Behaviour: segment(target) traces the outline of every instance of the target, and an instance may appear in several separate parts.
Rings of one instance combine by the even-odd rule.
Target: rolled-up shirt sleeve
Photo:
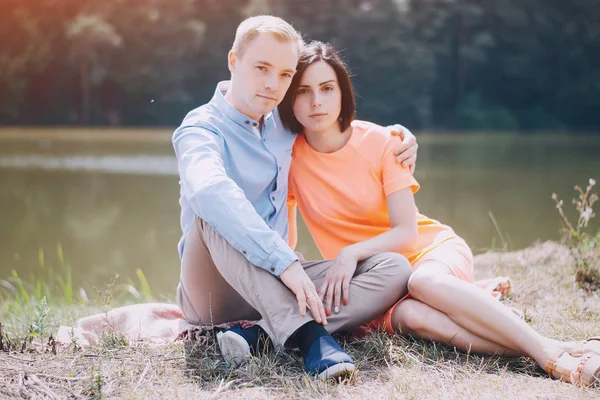
[[[274,275],[279,276],[298,257],[279,234],[271,229],[256,211],[254,207],[234,180],[227,176],[223,160],[224,142],[222,136],[208,129],[196,126],[180,126],[173,135],[173,144],[177,159],[182,188],[182,192],[195,214],[205,221],[253,264],[266,270]]]

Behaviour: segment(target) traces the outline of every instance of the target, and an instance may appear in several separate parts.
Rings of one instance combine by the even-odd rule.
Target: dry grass
[[[310,378],[303,373],[301,361],[296,354],[284,353],[265,355],[238,369],[228,369],[219,356],[212,332],[189,341],[176,343],[159,348],[128,345],[116,335],[107,335],[100,346],[77,351],[72,348],[58,350],[56,355],[42,350],[19,352],[0,352],[0,397],[17,398],[221,398],[287,398],[448,399],[480,398],[485,399],[545,398],[584,399],[600,398],[600,389],[582,389],[551,379],[530,360],[465,355],[450,348],[406,338],[377,334],[355,343],[342,342],[356,360],[360,372],[351,380],[339,383],[323,382]],[[512,278],[514,291],[504,302],[523,311],[528,321],[543,334],[560,339],[578,339],[600,334],[600,299],[597,293],[584,291],[576,285],[572,260],[564,247],[553,243],[543,243],[520,252],[506,253],[487,253],[476,257],[477,278],[507,275]],[[68,312],[63,309],[52,323],[50,330],[59,323],[68,324],[67,314],[74,318],[92,310],[74,306]],[[0,321],[11,318],[0,313]]]

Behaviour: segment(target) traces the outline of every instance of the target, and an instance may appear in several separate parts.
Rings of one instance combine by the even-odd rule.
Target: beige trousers
[[[196,217],[186,241],[182,258],[181,279],[177,289],[177,302],[187,320],[194,324],[217,324],[238,320],[257,320],[276,346],[283,346],[291,335],[300,327],[313,319],[308,311],[303,318],[299,312],[296,297],[278,278],[265,270],[252,264],[204,221]],[[339,313],[332,313],[328,318],[327,331],[331,333],[351,329],[367,323],[379,316],[407,293],[407,283],[412,270],[406,258],[396,253],[382,253],[359,262],[354,276],[350,284],[349,304],[341,307]],[[303,267],[317,288],[322,284],[332,261],[302,261]]]

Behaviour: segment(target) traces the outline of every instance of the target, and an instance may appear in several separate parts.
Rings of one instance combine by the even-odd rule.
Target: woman
[[[327,259],[336,259],[319,291],[325,305],[326,313],[337,312],[342,305],[352,301],[348,290],[357,262],[377,253],[395,251],[405,255],[410,261],[414,271],[409,281],[409,296],[399,302],[371,326],[385,328],[389,333],[403,332],[427,340],[438,341],[475,353],[515,356],[526,355],[531,357],[553,377],[589,387],[600,379],[600,340],[591,340],[579,344],[556,341],[542,336],[507,308],[473,284],[473,257],[467,244],[449,227],[418,213],[413,196],[420,186],[409,171],[394,161],[393,149],[398,139],[390,136],[384,128],[368,122],[354,120],[355,110],[354,95],[347,68],[330,45],[314,41],[304,49],[291,85],[280,107],[281,116],[285,125],[300,134],[295,143],[289,179],[290,201],[290,243],[295,246],[295,209],[297,205],[322,255]]]

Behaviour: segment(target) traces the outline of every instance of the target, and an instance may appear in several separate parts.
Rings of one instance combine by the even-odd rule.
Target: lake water
[[[179,276],[179,262],[176,247],[180,235],[177,168],[170,142],[171,130],[42,130],[0,129],[0,279],[9,276],[13,269],[26,279],[33,271],[39,271],[39,251],[43,251],[46,265],[57,267],[57,245],[62,247],[65,258],[72,267],[75,285],[103,287],[115,273],[125,282],[127,277],[135,278],[135,270],[140,267],[147,277],[154,295],[172,295]],[[478,252],[491,247],[515,249],[524,248],[537,240],[558,239],[561,224],[551,194],[556,192],[570,211],[574,184],[585,186],[591,177],[600,182],[600,136],[463,134],[419,135],[419,159],[415,176],[422,186],[415,198],[421,212],[452,226]],[[321,258],[304,225],[300,224],[299,248],[307,258]],[[599,218],[592,220],[591,228],[594,232],[600,227]],[[490,213],[495,217],[499,231],[491,220]]]

